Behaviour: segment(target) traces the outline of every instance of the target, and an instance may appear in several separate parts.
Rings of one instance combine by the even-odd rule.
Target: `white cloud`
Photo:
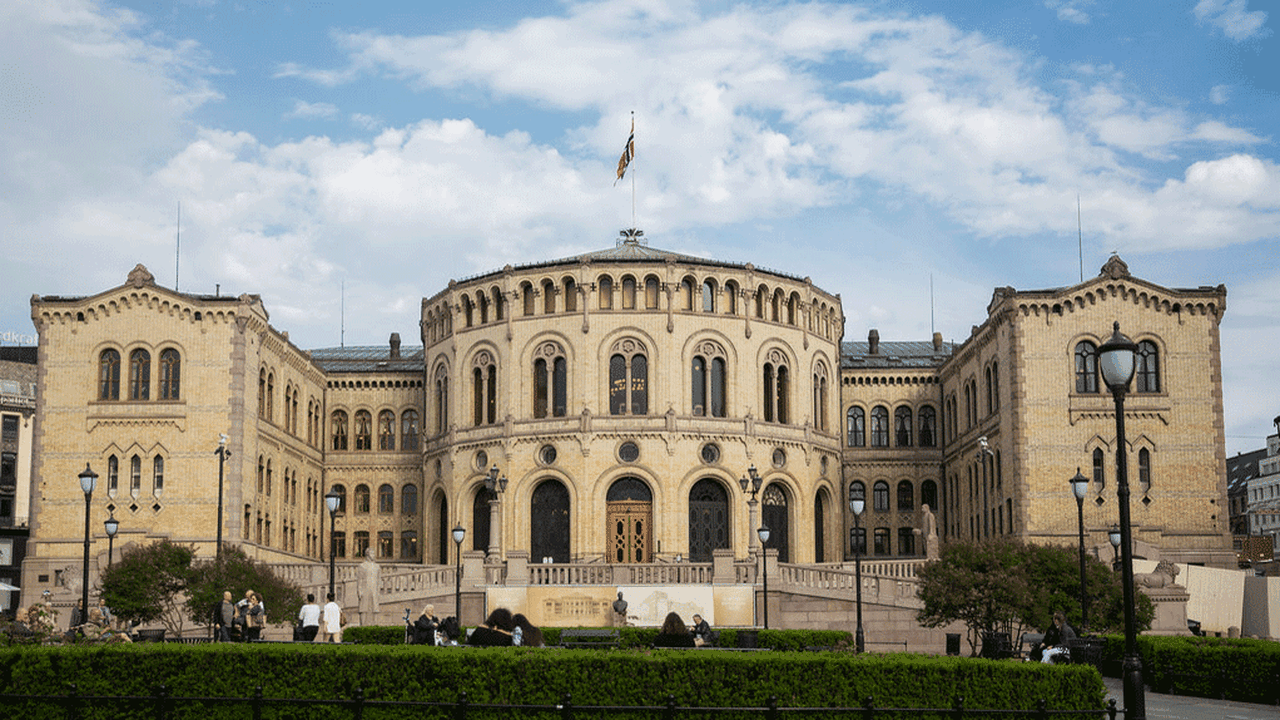
[[[332,119],[340,113],[338,109],[334,104],[324,102],[312,103],[301,100],[296,100],[293,109],[283,115],[282,119],[288,120],[297,119]]]
[[[362,113],[353,113],[350,117],[350,122],[357,127],[367,130],[375,130],[383,127],[383,122],[374,116]]]
[[[1227,37],[1238,42],[1255,37],[1260,37],[1270,33],[1264,28],[1267,18],[1267,13],[1263,11],[1247,11],[1247,0],[1199,0],[1192,12],[1199,21],[1208,23],[1222,30]]]
[[[1232,87],[1228,85],[1220,85],[1213,86],[1210,90],[1209,98],[1212,103],[1218,105],[1225,104],[1230,99]]]
[[[1048,9],[1055,10],[1059,20],[1076,24],[1087,24],[1092,19],[1085,9],[1093,6],[1096,0],[1044,0],[1044,4]]]

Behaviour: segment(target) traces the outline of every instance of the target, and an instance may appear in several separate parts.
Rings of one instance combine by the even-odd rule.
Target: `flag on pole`
[[[634,155],[634,114],[631,123],[631,129],[629,137],[619,160],[617,168],[615,183],[623,178],[628,167]]]

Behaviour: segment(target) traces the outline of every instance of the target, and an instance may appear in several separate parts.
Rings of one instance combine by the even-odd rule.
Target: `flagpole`
[[[631,225],[632,229],[637,227],[636,218],[636,178],[633,170],[632,181],[632,199],[633,221]],[[634,111],[631,111],[632,121],[632,126],[634,129]],[[634,153],[633,155],[633,161],[634,159]]]

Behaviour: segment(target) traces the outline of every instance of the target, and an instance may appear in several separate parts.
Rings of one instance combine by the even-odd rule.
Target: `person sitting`
[[[1071,626],[1066,623],[1064,613],[1058,610],[1053,617],[1052,625],[1045,634],[1043,641],[1033,648],[1030,655],[1031,660],[1049,664],[1060,662],[1059,657],[1068,653],[1067,642],[1076,639],[1076,634]],[[1061,661],[1065,661],[1069,657],[1063,657]]]
[[[517,646],[536,647],[545,647],[545,642],[540,629],[533,625],[523,613],[516,613],[513,618],[515,627],[513,631],[513,644]]]
[[[675,612],[670,612],[666,617],[662,626],[660,634],[656,636],[653,642],[653,647],[690,648],[695,647],[695,641],[681,617]]]
[[[511,646],[513,642],[512,632],[515,628],[512,612],[505,608],[496,608],[489,616],[484,623],[473,630],[468,640],[468,644],[478,646]]]
[[[413,622],[412,644],[436,645],[436,634],[440,621],[434,612],[434,605],[428,604],[424,608],[421,615]]]
[[[712,644],[712,632],[708,622],[699,614],[694,614],[692,617],[694,624],[690,630],[695,642],[695,646],[700,647]]]

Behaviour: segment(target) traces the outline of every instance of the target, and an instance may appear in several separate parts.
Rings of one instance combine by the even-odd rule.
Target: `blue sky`
[[[1230,295],[1222,332],[1228,452],[1260,448],[1280,407],[1275,350],[1280,341],[1280,167],[1277,149],[1280,83],[1276,4],[1257,0],[790,3],[605,0],[601,2],[99,2],[92,0],[11,0],[0,4],[0,233],[5,281],[0,287],[0,339],[30,334],[29,296],[87,294],[120,284],[136,262],[185,292],[261,293],[276,325],[302,347],[384,343],[391,331],[415,339],[419,302],[453,279],[513,264],[606,248],[632,220],[631,185],[611,181],[634,110],[636,114],[636,220],[656,248],[746,262],[806,277],[843,297],[847,339],[861,339],[874,326],[885,340],[967,337],[997,286],[1037,289],[1078,283],[1077,195],[1086,278],[1118,250],[1136,275],[1169,287],[1226,284]],[[181,254],[174,252],[178,203],[182,206]]]

